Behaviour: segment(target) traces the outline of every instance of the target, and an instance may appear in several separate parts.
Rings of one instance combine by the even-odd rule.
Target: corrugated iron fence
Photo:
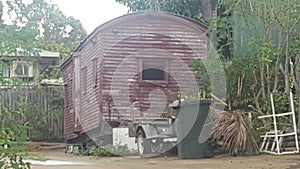
[[[33,141],[57,141],[59,142],[64,141],[64,125],[63,110],[64,106],[63,95],[63,86],[40,86],[38,87],[20,87],[8,89],[0,89],[0,100],[2,112],[5,110],[9,110],[13,114],[13,118],[9,119],[2,118],[0,121],[2,124],[7,123],[28,123],[27,136]]]

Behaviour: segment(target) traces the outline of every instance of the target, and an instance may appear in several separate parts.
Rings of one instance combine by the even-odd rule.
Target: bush
[[[133,151],[129,149],[127,145],[107,145],[105,146],[97,146],[91,147],[91,148],[87,150],[83,150],[79,152],[79,155],[91,156],[100,157],[114,157],[125,156],[130,154],[134,152]]]
[[[0,168],[3,169],[30,169],[30,164],[23,161],[24,158],[28,156],[25,145],[25,140],[26,142],[27,138],[25,134],[26,127],[21,125],[16,125],[11,128],[5,128],[0,130],[1,134],[0,135]]]

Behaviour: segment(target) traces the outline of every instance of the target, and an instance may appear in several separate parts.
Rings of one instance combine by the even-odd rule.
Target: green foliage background
[[[60,53],[60,59],[56,66],[49,67],[41,73],[41,78],[60,78],[61,76],[58,64],[63,62],[86,35],[86,33],[80,21],[73,17],[66,17],[57,5],[48,3],[46,0],[34,0],[30,3],[25,3],[21,0],[0,0],[0,70],[4,67],[7,61],[18,59],[30,61],[36,64],[39,50],[43,50]],[[50,137],[53,132],[49,126],[49,120],[62,119],[63,100],[61,94],[53,95],[61,90],[38,86],[34,87],[25,85],[21,83],[21,79],[15,78],[7,79],[3,77],[2,71],[0,71],[1,96],[0,103],[0,119],[1,123],[0,130],[0,168],[8,168],[21,169],[30,168],[30,164],[26,164],[22,161],[27,155],[24,143],[30,139],[46,138],[45,135]],[[47,101],[47,105],[38,104],[39,101],[31,102],[32,98],[30,94],[33,92],[39,93],[42,92],[51,92],[53,97]],[[7,96],[15,96],[7,100],[3,100],[5,92],[14,92],[18,90],[23,91],[18,94],[10,94]],[[7,145],[9,149],[5,149],[3,145]],[[47,113],[51,111],[51,114]]]

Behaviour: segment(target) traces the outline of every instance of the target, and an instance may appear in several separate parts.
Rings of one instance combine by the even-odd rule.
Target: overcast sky
[[[116,17],[123,15],[127,13],[128,9],[122,5],[118,4],[115,0],[48,0],[52,3],[57,4],[66,16],[72,16],[80,20],[84,27],[87,31],[87,33],[91,33],[95,28],[104,23]]]

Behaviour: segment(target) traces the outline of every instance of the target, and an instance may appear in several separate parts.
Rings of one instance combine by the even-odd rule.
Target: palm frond
[[[239,112],[231,112],[225,111],[219,114],[221,115],[221,116],[218,123],[216,125],[213,132],[212,137],[212,142],[216,144],[220,145],[227,150],[228,150],[231,155],[243,154],[250,155],[258,154],[258,146],[255,140],[244,119],[245,115]]]

